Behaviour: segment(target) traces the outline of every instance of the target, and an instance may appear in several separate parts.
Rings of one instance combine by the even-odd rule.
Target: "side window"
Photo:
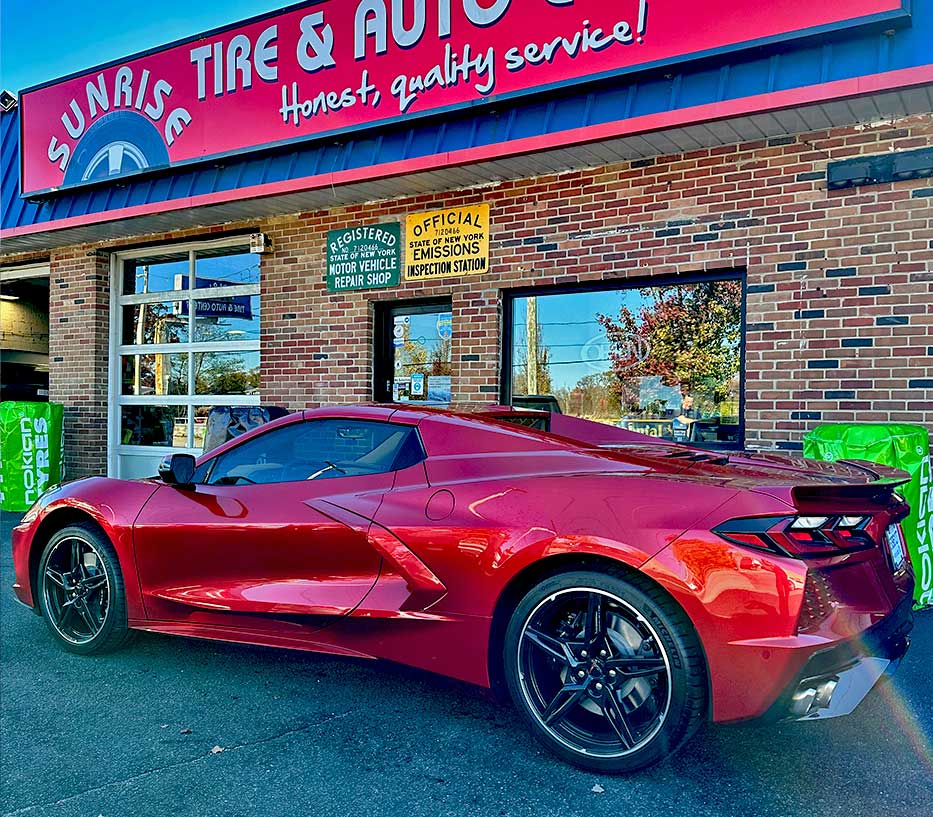
[[[414,464],[424,457],[416,431],[410,427],[381,422],[335,419],[322,419],[291,424],[253,438],[222,454],[210,472],[208,483],[227,485],[262,484],[336,478],[384,473]]]
[[[192,479],[193,484],[201,484],[205,482],[211,467],[214,463],[214,459],[210,459],[197,466]]]

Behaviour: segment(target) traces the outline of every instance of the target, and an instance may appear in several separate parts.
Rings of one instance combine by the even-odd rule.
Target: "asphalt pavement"
[[[588,773],[557,762],[532,741],[514,713],[471,686],[389,664],[142,634],[128,650],[90,659],[63,652],[53,642],[42,621],[13,600],[9,530],[16,517],[4,513],[0,530],[0,790],[0,810],[5,815],[83,815],[87,817],[336,815],[408,817],[453,815],[618,816],[795,815],[902,817],[933,814],[933,613],[918,615],[911,650],[894,682],[870,697],[850,717],[814,723],[707,727],[673,759],[635,776],[615,777]]]

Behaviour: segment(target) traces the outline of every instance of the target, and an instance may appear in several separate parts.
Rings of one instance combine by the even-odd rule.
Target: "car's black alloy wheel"
[[[55,533],[47,544],[40,558],[36,590],[41,611],[52,633],[65,648],[73,652],[88,654],[116,649],[126,641],[128,634],[124,586],[117,556],[111,544],[99,530],[90,524],[70,526]]]
[[[599,771],[632,771],[650,764],[675,750],[695,731],[705,716],[707,692],[703,657],[694,632],[683,615],[663,593],[646,582],[614,574],[579,572],[558,575],[533,588],[518,605],[506,632],[504,662],[510,694],[538,738],[559,755],[576,764]]]

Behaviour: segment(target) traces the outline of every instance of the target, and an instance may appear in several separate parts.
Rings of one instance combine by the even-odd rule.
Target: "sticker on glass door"
[[[452,312],[439,310],[393,316],[393,344],[394,356],[392,398],[394,402],[420,402],[430,404],[448,404],[451,399],[451,358]]]

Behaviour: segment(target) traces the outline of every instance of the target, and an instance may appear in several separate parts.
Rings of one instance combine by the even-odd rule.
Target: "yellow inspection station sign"
[[[409,215],[406,222],[406,240],[407,246],[405,280],[424,280],[444,277],[479,274],[487,271],[489,267],[489,204],[482,204],[473,206],[434,211]]]

